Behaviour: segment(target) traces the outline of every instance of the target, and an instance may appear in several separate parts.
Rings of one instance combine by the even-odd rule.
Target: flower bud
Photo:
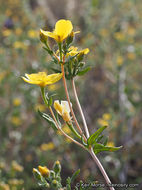
[[[59,161],[57,161],[55,162],[53,167],[56,174],[60,173],[61,171],[61,166]]]
[[[46,43],[48,38],[46,34],[45,36],[45,30],[44,32],[41,28],[40,30],[40,40],[42,43]]]
[[[43,180],[42,179],[42,177],[39,171],[35,168],[33,168],[33,174],[36,180],[37,179],[39,181]]]
[[[58,186],[58,181],[57,180],[53,180],[52,182],[52,186],[55,188],[59,187]]]
[[[55,177],[55,172],[52,170],[50,170],[50,176],[53,180]]]
[[[46,166],[42,167],[43,166],[38,166],[38,169],[42,176],[45,177],[49,177],[50,173],[50,171]]]

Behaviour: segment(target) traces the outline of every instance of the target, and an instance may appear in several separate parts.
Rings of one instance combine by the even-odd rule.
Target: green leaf
[[[106,137],[103,143],[104,146],[106,146],[108,141],[108,137]]]
[[[47,121],[56,132],[58,130],[55,122],[48,114],[44,113],[39,110],[38,111],[39,115]]]
[[[71,183],[74,181],[79,174],[80,173],[80,169],[79,169],[72,175],[71,179]]]
[[[93,149],[95,154],[100,153],[98,152],[106,151],[113,152],[119,150],[121,147],[122,149],[122,146],[118,147],[112,147],[104,146],[103,144],[99,144],[97,143],[95,144]]]
[[[83,144],[86,148],[88,148],[88,144],[85,143],[83,136],[81,136],[81,140]]]
[[[87,67],[77,73],[77,75],[81,76],[87,73],[91,68],[89,67]]]
[[[89,137],[87,141],[88,141],[88,144],[89,146],[92,145],[97,142],[97,139],[103,131],[103,130],[107,128],[107,126],[103,126],[101,127],[93,134]]]
[[[105,135],[101,135],[97,138],[96,142],[99,143],[102,139],[104,136]]]

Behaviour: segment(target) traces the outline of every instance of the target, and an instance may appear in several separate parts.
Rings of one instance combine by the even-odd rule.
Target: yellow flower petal
[[[60,73],[48,75],[44,72],[38,72],[40,73],[29,74],[25,74],[25,77],[22,77],[23,80],[28,83],[33,84],[39,85],[41,87],[46,87],[44,86],[52,84],[56,82],[62,78],[62,73]]]

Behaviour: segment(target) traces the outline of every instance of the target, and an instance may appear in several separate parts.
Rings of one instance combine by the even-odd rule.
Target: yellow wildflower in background
[[[45,144],[47,143],[43,143],[40,147],[40,148],[42,151],[53,150],[55,147],[54,143],[50,142],[50,143]]]
[[[20,28],[16,28],[15,31],[16,36],[17,35],[21,35],[22,33],[22,29]]]
[[[46,36],[50,37],[54,39],[58,42],[62,42],[64,40],[71,34],[73,27],[71,21],[62,19],[56,22],[54,31],[52,32],[41,30],[40,29],[40,33],[44,35],[45,36]]]
[[[24,182],[24,180],[20,179],[12,179],[8,180],[9,185],[15,186],[22,185]]]
[[[100,118],[99,120],[98,118],[98,124],[102,126],[108,126],[108,121],[105,120]]]
[[[55,109],[58,113],[59,114],[61,115],[64,120],[64,121],[68,122],[71,121],[70,112],[70,110],[69,105],[67,101],[61,101],[61,105],[59,102],[59,100],[55,100],[57,101],[54,101],[54,107]]]
[[[62,73],[52,74],[48,75],[44,72],[37,72],[39,73],[31,74],[25,74],[26,77],[22,77],[24,81],[31,84],[35,84],[41,87],[46,87],[44,86],[48,85],[52,84],[56,82],[62,78]]]
[[[21,120],[18,116],[12,116],[11,119],[11,123],[16,126],[17,126],[21,125],[22,121]]]
[[[19,98],[14,98],[13,100],[13,104],[14,106],[18,106],[21,105],[21,99]]]
[[[81,54],[79,53],[84,54],[88,54],[89,53],[89,49],[88,48],[81,50],[78,51],[78,47],[71,46],[68,50],[69,52],[68,51],[67,56],[73,56],[77,54]]]
[[[9,185],[2,182],[0,182],[0,189],[3,190],[10,190],[10,189]]]
[[[117,65],[121,66],[123,64],[123,60],[124,61],[122,56],[118,56],[116,60],[117,64]]]
[[[136,58],[136,54],[132,52],[131,52],[127,54],[128,59],[133,60],[137,59]]]
[[[13,43],[13,47],[16,49],[25,49],[26,47],[24,43],[20,41],[16,41]]]
[[[38,110],[40,110],[42,112],[46,110],[46,106],[43,104],[36,104],[35,107],[36,112]]]
[[[105,113],[104,115],[103,113],[103,119],[108,121],[109,120],[111,119],[111,115],[109,113]]]
[[[12,33],[13,32],[9,29],[6,29],[2,31],[3,36],[6,37],[10,36]]]
[[[43,166],[38,166],[38,169],[42,176],[47,177],[49,176],[50,172],[50,170],[45,166],[41,167]]]
[[[118,41],[123,41],[125,39],[125,35],[121,32],[116,32],[114,35],[115,39],[120,40]]]
[[[33,39],[38,37],[38,35],[37,31],[33,30],[29,30],[28,33],[28,37],[33,38]]]
[[[22,172],[24,168],[22,167],[24,166],[22,166],[15,161],[12,161],[12,169],[18,172]]]

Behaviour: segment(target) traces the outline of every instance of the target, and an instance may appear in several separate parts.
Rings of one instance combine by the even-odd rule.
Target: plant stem
[[[63,82],[65,90],[66,95],[70,110],[76,125],[81,135],[83,135],[85,140],[87,140],[83,133],[82,129],[80,127],[76,118],[73,110],[70,102],[70,99],[68,91],[65,77],[64,66],[65,65],[61,64],[61,68],[63,75]]]
[[[51,105],[49,108],[48,103],[48,102],[45,95],[45,88],[43,87],[41,87],[41,91],[44,102],[45,102],[46,106],[48,106],[48,107],[53,118],[59,131],[61,131],[64,136],[69,139],[76,144],[80,146],[80,147],[85,149],[85,148],[82,144],[75,140],[64,132],[59,126],[53,111],[51,107]]]
[[[109,186],[110,184],[111,186],[111,182],[106,172],[101,163],[95,154],[92,148],[91,147],[90,151],[89,151],[93,159],[97,165],[101,172],[103,176],[104,177],[107,184],[110,190],[116,190],[114,188]]]
[[[84,129],[86,133],[87,138],[89,138],[90,134],[89,136],[89,131],[87,125],[84,115],[84,114],[81,107],[77,94],[74,80],[73,78],[72,81],[71,79],[74,94],[77,105],[79,109],[79,111],[81,115],[84,127]]]
[[[87,138],[89,138],[90,134],[89,136],[89,132],[85,118],[80,104],[76,90],[75,83],[74,84],[74,79],[72,79],[72,83],[73,91],[75,96],[76,102],[78,106],[83,122],[85,131],[86,133]],[[89,152],[91,155],[93,159],[97,165],[101,172],[104,177],[107,184],[107,185],[111,184],[111,182],[107,174],[99,160],[95,154],[92,148],[89,150]],[[114,190],[114,188],[112,187],[108,187],[111,189],[109,190]]]

